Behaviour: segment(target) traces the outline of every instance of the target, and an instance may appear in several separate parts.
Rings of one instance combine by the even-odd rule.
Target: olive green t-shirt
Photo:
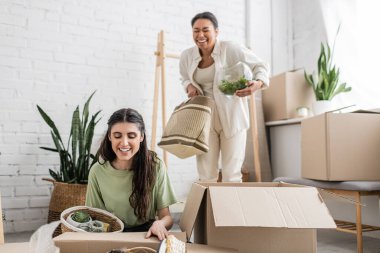
[[[95,163],[90,171],[89,175],[86,198],[86,206],[98,208],[109,211],[123,221],[126,227],[133,227],[147,222],[139,220],[134,213],[134,209],[130,206],[129,198],[132,192],[132,188],[133,170],[115,170],[109,162],[105,162],[104,164]],[[177,202],[164,164],[161,160],[159,160],[156,167],[156,181],[152,192],[151,203],[150,207],[148,208],[147,217],[149,219],[155,219],[158,210],[169,206]]]

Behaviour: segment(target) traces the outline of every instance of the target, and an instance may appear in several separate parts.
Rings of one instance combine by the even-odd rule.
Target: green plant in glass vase
[[[80,114],[79,104],[75,109],[72,116],[71,129],[67,145],[66,147],[63,141],[61,135],[54,122],[38,104],[37,108],[42,117],[51,129],[51,134],[55,147],[56,148],[44,147],[39,147],[42,149],[58,153],[60,160],[60,167],[59,171],[48,170],[51,176],[55,181],[76,184],[87,184],[89,171],[91,167],[95,162],[95,157],[91,152],[91,147],[94,134],[95,125],[100,121],[97,118],[101,111],[98,111],[89,118],[89,104],[95,92],[95,90],[85,103],[81,117]]]
[[[334,40],[332,52],[328,43],[325,44],[321,43],[321,49],[320,54],[318,60],[318,75],[308,74],[304,70],[304,76],[308,84],[312,87],[317,101],[326,100],[332,100],[334,96],[344,92],[349,92],[352,88],[346,86],[346,83],[340,83],[340,72],[339,68],[335,66],[332,62],[335,46],[335,41],[341,27],[339,26]]]

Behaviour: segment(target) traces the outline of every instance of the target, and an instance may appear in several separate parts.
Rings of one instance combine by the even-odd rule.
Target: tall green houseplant
[[[89,121],[89,106],[91,99],[95,93],[95,90],[88,99],[85,104],[81,116],[80,113],[79,104],[75,109],[72,116],[71,129],[67,145],[66,147],[63,141],[61,135],[54,122],[38,104],[37,108],[42,117],[51,129],[51,134],[55,147],[56,148],[44,147],[39,147],[42,149],[58,153],[60,160],[60,167],[59,171],[54,171],[49,168],[49,173],[55,181],[60,182],[80,184],[87,184],[89,171],[91,167],[95,162],[95,157],[91,152],[91,147],[94,134],[95,125],[100,121],[97,118],[101,110],[92,115]]]
[[[339,68],[332,64],[332,60],[335,47],[335,40],[339,32],[340,27],[339,25],[336,36],[334,40],[333,48],[332,53],[328,42],[325,46],[322,42],[321,47],[320,55],[318,59],[318,74],[315,78],[312,74],[308,74],[304,70],[304,75],[307,82],[313,89],[315,96],[317,101],[324,100],[332,100],[334,96],[344,92],[349,92],[353,88],[349,87],[346,87],[346,83],[340,83],[340,72]]]

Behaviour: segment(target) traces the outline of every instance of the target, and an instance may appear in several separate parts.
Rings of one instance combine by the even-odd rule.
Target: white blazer
[[[220,71],[225,67],[229,67],[234,65],[240,61],[246,63],[252,70],[254,80],[261,80],[264,84],[264,88],[268,87],[269,83],[269,70],[268,65],[264,63],[250,50],[243,46],[227,41],[221,41],[217,40],[211,55],[213,57],[215,64],[215,73],[213,85],[213,93],[216,106],[223,130],[226,138],[230,138],[238,132],[249,128],[249,110],[246,96],[242,98],[235,96],[226,96],[219,90],[218,85],[221,81],[219,77]],[[199,63],[202,59],[197,45],[182,52],[180,59],[180,71],[182,84],[186,92],[188,84],[193,84],[203,95],[203,92],[199,84],[196,83],[193,76],[196,69]]]

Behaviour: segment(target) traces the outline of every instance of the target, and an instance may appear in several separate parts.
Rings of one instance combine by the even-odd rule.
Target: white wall
[[[245,43],[245,0],[162,0],[150,1],[146,0],[134,1],[112,0],[2,0],[0,6],[0,187],[2,198],[2,206],[6,216],[5,233],[33,230],[46,222],[51,189],[51,184],[41,179],[48,176],[48,168],[59,168],[56,155],[40,149],[39,146],[53,146],[49,130],[37,111],[36,104],[40,105],[51,116],[66,139],[69,132],[71,115],[77,104],[82,107],[86,99],[93,91],[97,90],[90,107],[92,112],[102,109],[102,119],[97,126],[94,147],[94,152],[101,136],[106,128],[106,121],[112,112],[122,107],[132,107],[144,114],[150,140],[153,94],[155,55],[157,34],[162,28],[166,33],[166,52],[177,53],[193,44],[191,34],[190,20],[196,13],[208,10],[215,13],[220,23],[220,38]],[[184,199],[192,182],[197,178],[194,159],[181,160],[169,155],[168,167],[171,179],[179,199]],[[185,96],[179,85],[178,60],[167,59],[167,83],[168,115]],[[270,40],[265,36],[253,39],[255,45]],[[257,12],[262,14],[260,1],[256,0],[251,3],[257,6]],[[265,34],[259,27],[255,27],[254,33]],[[161,135],[160,117],[158,135]],[[269,52],[270,44],[264,49]]]

